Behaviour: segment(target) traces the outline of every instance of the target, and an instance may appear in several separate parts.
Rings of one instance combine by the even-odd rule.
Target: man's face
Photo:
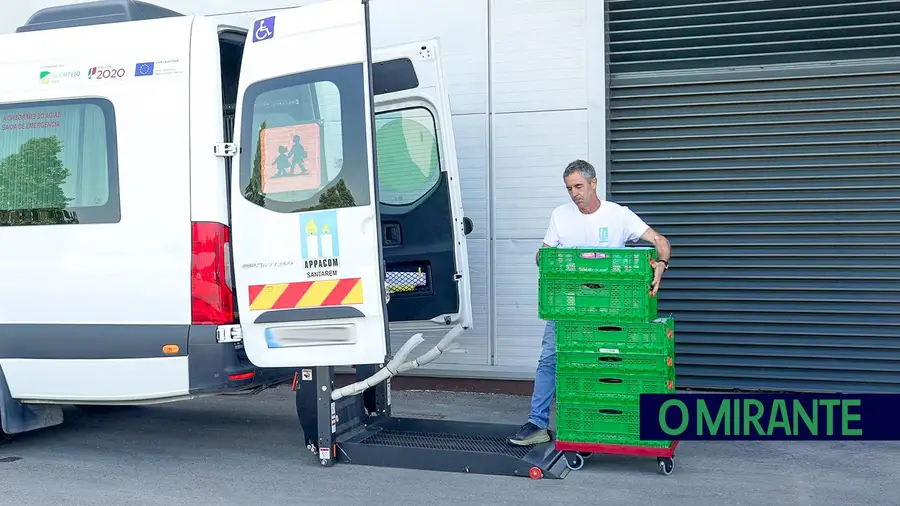
[[[588,203],[593,203],[596,198],[596,187],[597,181],[595,177],[589,180],[583,176],[580,172],[577,171],[564,178],[567,189],[571,199],[579,208],[583,208]]]

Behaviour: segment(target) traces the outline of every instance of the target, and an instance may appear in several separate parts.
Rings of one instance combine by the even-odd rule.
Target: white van
[[[385,333],[389,323],[421,320],[457,333],[472,325],[466,238],[473,225],[463,214],[453,131],[437,41],[371,50],[364,1],[338,0],[280,11],[245,28],[223,25],[211,18],[184,15],[142,2],[106,0],[37,11],[15,34],[0,36],[0,259],[0,415],[3,432],[11,434],[62,423],[61,405],[157,403],[258,387],[289,380],[299,367],[383,364],[390,352]]]

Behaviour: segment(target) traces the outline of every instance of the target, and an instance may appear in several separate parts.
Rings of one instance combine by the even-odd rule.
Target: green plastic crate
[[[583,369],[612,371],[633,374],[667,374],[670,369],[674,367],[674,359],[673,355],[654,354],[606,353],[567,351],[557,351],[557,365],[570,369],[578,368]]]
[[[657,319],[658,303],[657,297],[650,295],[650,281],[618,280],[591,281],[541,277],[539,281],[539,318],[546,320],[608,321],[644,323]]]
[[[648,323],[612,323],[601,321],[556,321],[556,342],[558,351],[579,352],[597,352],[655,354],[674,355],[674,318],[660,318]]]
[[[595,279],[609,277],[650,281],[653,277],[652,263],[658,258],[656,249],[645,247],[625,247],[621,248],[543,248],[539,250],[539,272],[542,277],[577,279]]]
[[[557,440],[569,442],[630,445],[657,448],[669,447],[673,441],[641,441],[640,436],[639,405],[619,402],[613,399],[608,399],[601,402],[583,403],[557,403],[557,413],[556,432]]]
[[[573,367],[557,362],[556,373],[556,395],[558,402],[574,402],[589,403],[599,400],[617,399],[624,402],[637,404],[640,393],[674,393],[676,388],[675,381],[675,369],[671,368],[655,373],[644,373],[634,374],[610,369]]]

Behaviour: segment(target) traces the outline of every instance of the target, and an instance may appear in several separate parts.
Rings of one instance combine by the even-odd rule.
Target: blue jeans
[[[531,404],[531,409],[528,421],[545,430],[549,427],[550,407],[555,391],[556,348],[555,335],[555,322],[548,321],[543,332],[541,352],[537,367]]]

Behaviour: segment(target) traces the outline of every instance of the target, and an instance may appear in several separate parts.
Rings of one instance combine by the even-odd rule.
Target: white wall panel
[[[493,263],[495,365],[529,368],[533,367],[538,356],[543,323],[537,318],[537,269],[534,262],[534,255],[545,233],[551,211],[557,206],[570,201],[562,180],[562,170],[571,160],[588,157],[587,110],[498,114],[494,117],[493,147],[494,241]]]
[[[539,354],[543,323],[537,316],[537,268],[534,262],[535,253],[540,244],[540,240],[528,239],[497,239],[495,243],[494,261],[495,277],[495,356],[494,363],[499,366],[522,366],[526,372],[533,374]]]
[[[497,240],[529,238],[536,239],[544,238],[551,210],[569,200],[562,178],[562,171],[568,163],[575,159],[588,157],[587,120],[586,110],[574,111],[527,113],[498,115],[494,118],[493,154],[494,236]]]
[[[474,229],[467,237],[469,241],[476,239],[488,239],[488,196],[487,189],[489,182],[487,162],[487,145],[485,115],[457,115],[453,117],[454,131],[456,143],[456,150],[460,173],[460,181],[465,215],[473,221]]]
[[[435,367],[447,364],[486,365],[489,363],[488,340],[487,280],[486,271],[488,264],[487,241],[483,239],[469,239],[468,250],[472,280],[472,287],[474,327],[463,334],[457,341],[460,345],[458,349],[442,355],[432,363]],[[391,346],[394,353],[415,333],[422,332],[425,341],[413,351],[411,358],[418,356],[432,348],[451,328],[432,324],[428,325],[399,323],[391,323]]]
[[[492,79],[493,111],[497,113],[587,108],[587,34],[586,3],[600,0],[491,0]]]
[[[457,114],[487,113],[487,4],[486,0],[374,0],[371,4],[373,46],[377,47],[417,41],[437,37],[443,54],[444,77],[449,90],[452,113]]]

